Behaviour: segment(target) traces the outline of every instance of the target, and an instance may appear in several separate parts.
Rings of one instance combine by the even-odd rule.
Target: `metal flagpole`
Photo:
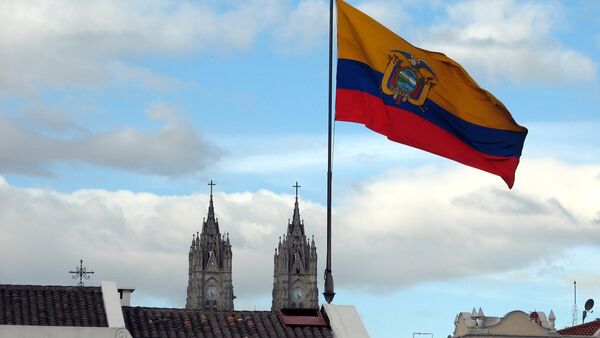
[[[331,303],[335,295],[331,266],[331,217],[332,183],[332,81],[333,35],[333,12],[334,0],[330,0],[329,31],[329,62],[328,113],[328,160],[327,183],[327,254],[325,274],[324,290],[323,294],[327,303]]]

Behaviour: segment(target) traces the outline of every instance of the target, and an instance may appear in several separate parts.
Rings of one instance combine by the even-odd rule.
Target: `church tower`
[[[300,218],[298,203],[298,182],[296,182],[296,196],[292,222],[288,221],[287,234],[282,238],[280,237],[278,246],[275,250],[274,261],[274,278],[272,298],[272,312],[282,308],[318,308],[317,267],[317,256],[314,236],[310,241],[305,237],[304,223]]]
[[[229,235],[220,235],[218,220],[215,218],[212,189],[215,184],[210,180],[210,198],[207,218],[203,220],[202,232],[193,236],[189,254],[189,278],[188,282],[186,308],[213,311],[230,311],[234,309],[233,302],[232,269],[232,253]]]

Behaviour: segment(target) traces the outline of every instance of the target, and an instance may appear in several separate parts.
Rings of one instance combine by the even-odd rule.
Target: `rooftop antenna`
[[[577,307],[576,298],[576,281],[574,281],[574,303],[572,313],[572,326],[575,326],[577,323]]]
[[[582,316],[582,324],[584,323],[588,313],[593,313],[593,311],[592,309],[594,305],[594,300],[592,299],[588,299],[585,304],[584,307],[585,310],[583,311]]]

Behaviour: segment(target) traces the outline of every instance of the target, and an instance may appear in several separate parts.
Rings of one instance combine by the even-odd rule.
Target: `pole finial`
[[[325,290],[323,293],[324,297],[327,302],[327,303],[331,303],[335,295],[334,288],[333,276],[332,275],[331,270],[326,268],[324,277],[325,281],[324,286],[325,284]]]

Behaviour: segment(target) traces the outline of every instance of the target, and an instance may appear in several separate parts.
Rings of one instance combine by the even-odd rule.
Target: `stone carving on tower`
[[[317,255],[314,237],[309,241],[306,237],[304,227],[304,221],[300,219],[298,203],[298,182],[296,182],[296,196],[292,222],[288,221],[287,234],[280,238],[278,246],[275,250],[274,261],[274,279],[272,297],[272,312],[282,308],[318,308],[317,267]]]
[[[232,253],[229,235],[220,235],[218,220],[215,216],[212,189],[215,184],[210,180],[210,198],[207,218],[203,220],[202,232],[193,236],[189,254],[189,277],[188,282],[186,308],[213,311],[230,311],[234,309],[233,302],[234,296],[232,282]]]

